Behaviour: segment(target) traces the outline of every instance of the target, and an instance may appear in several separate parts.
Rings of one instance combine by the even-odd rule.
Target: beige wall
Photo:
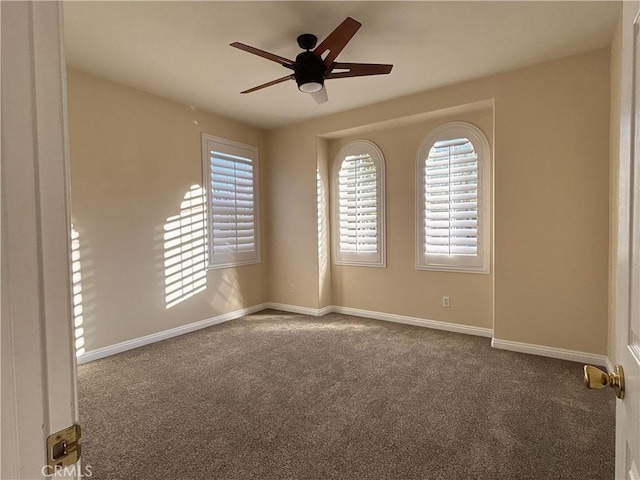
[[[329,175],[331,158],[328,143],[326,139],[317,138],[317,204],[318,226],[318,261],[319,295],[319,308],[329,307],[334,304],[332,284],[331,247],[330,232],[331,234],[330,203],[330,179]]]
[[[603,354],[606,350],[608,225],[609,93],[609,49],[507,74],[496,97],[496,243],[495,334],[497,338]]]
[[[85,347],[87,351],[184,325],[266,301],[265,261],[258,265],[207,271],[207,289],[170,308],[165,308],[164,228],[168,218],[179,213],[184,196],[192,185],[202,185],[201,132],[257,146],[260,152],[261,176],[266,172],[266,146],[263,132],[218,116],[193,110],[185,106],[74,70],[68,69],[68,91],[73,224],[79,235],[82,272]],[[261,208],[262,229],[268,222],[267,210]],[[263,242],[263,259],[267,256]]]
[[[473,124],[482,130],[492,147],[493,129],[493,109],[485,107],[481,110],[460,112],[453,116],[444,114],[433,118],[399,126],[393,126],[346,136],[329,142],[329,158],[334,169],[334,160],[340,148],[350,141],[363,138],[374,142],[384,154],[386,169],[386,212],[387,268],[360,267],[337,265],[332,267],[332,283],[333,303],[336,305],[489,328],[493,328],[493,275],[427,271],[415,269],[415,166],[417,153],[427,135],[437,126],[450,121],[465,121]],[[442,296],[450,296],[450,308],[442,307]]]
[[[268,293],[270,301],[312,308],[319,308],[319,289],[317,221],[317,190],[316,186],[317,156],[317,143],[314,135],[298,136],[295,129],[285,129],[276,131],[268,135],[269,155],[270,162],[266,182],[266,209],[269,213],[268,243]],[[295,284],[295,292],[290,292],[289,288],[291,284]]]
[[[609,169],[609,48],[468,82],[301,123],[269,132],[270,157],[267,206],[270,213],[269,248],[270,301],[317,308],[318,304],[317,230],[315,181],[317,138],[336,132],[492,99],[495,103],[494,290],[494,334],[499,339],[604,354],[607,349],[607,297]],[[432,319],[486,324],[486,312],[477,315],[483,319],[469,320],[470,310],[461,318],[446,317],[440,306],[445,277],[457,274],[439,274],[424,293],[424,305],[410,307],[416,316],[427,317],[427,312],[434,312]],[[413,274],[382,295],[369,299],[367,308],[394,313],[405,297],[404,291],[414,288]],[[353,289],[355,269],[336,269],[333,285]],[[389,237],[390,252],[401,247],[413,251],[412,232]],[[370,269],[372,285],[381,288],[392,273]],[[346,300],[364,308],[364,295],[350,295]],[[464,292],[464,274],[450,284]],[[295,294],[288,291],[287,285],[295,280],[297,287]],[[394,225],[391,213],[387,220]]]

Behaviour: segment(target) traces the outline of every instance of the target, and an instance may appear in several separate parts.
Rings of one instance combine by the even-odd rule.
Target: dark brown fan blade
[[[292,74],[272,81],[252,88],[241,92],[241,94],[244,94],[253,92],[270,86],[278,84],[290,79],[294,79],[294,75]]]
[[[326,75],[326,79],[338,78],[342,78],[362,76],[388,74],[392,71],[393,65],[385,64],[346,63],[340,63],[338,62],[333,65],[332,72]],[[336,70],[348,70],[346,71],[340,71],[336,72]]]
[[[322,104],[327,102],[328,101],[328,97],[326,89],[326,84],[322,89],[317,92],[315,92],[311,94],[314,99],[318,104]]]
[[[351,17],[347,17],[344,21],[319,44],[315,49],[313,53],[319,57],[321,57],[325,52],[330,51],[324,60],[324,64],[328,67],[332,64],[338,55],[355,34],[362,25]]]
[[[291,60],[259,49],[248,45],[236,42],[230,44],[230,46],[234,47],[239,49],[256,55],[262,57],[280,64],[286,67],[291,67],[295,63]]]

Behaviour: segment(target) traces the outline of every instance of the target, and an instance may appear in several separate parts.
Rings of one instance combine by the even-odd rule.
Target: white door
[[[77,422],[76,368],[74,356],[70,267],[70,228],[67,190],[68,180],[67,163],[65,69],[62,46],[61,7],[57,2],[0,2],[0,34],[1,38],[0,87],[2,95],[0,127],[1,131],[1,253],[2,425],[0,477],[4,479],[33,479],[50,477],[53,472],[47,466],[46,440],[48,436]],[[57,478],[77,478],[81,467],[76,466]]]
[[[618,268],[616,300],[617,307],[616,328],[616,360],[625,370],[625,398],[616,402],[616,479],[640,480],[640,40],[638,18],[640,2],[623,2],[621,89],[619,203],[618,253],[617,264]]]

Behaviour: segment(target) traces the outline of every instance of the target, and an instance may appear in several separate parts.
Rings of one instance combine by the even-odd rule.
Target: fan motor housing
[[[296,58],[294,70],[295,79],[299,88],[304,84],[311,83],[318,83],[322,85],[324,84],[324,78],[326,71],[326,67],[322,59],[316,56],[313,52],[307,51],[299,54]]]

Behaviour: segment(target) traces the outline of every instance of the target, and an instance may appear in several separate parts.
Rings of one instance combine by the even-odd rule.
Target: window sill
[[[434,265],[430,266],[418,265],[415,270],[432,271],[458,273],[478,274],[482,274],[487,275],[491,273],[489,268],[469,267],[458,266]]]
[[[386,262],[362,262],[343,260],[334,260],[333,264],[337,266],[348,266],[363,267],[386,268]]]
[[[213,265],[209,264],[206,268],[208,270],[213,270],[229,268],[244,266],[248,265],[259,264],[261,263],[259,259],[252,259],[254,260],[238,261],[230,262],[217,264]]]

